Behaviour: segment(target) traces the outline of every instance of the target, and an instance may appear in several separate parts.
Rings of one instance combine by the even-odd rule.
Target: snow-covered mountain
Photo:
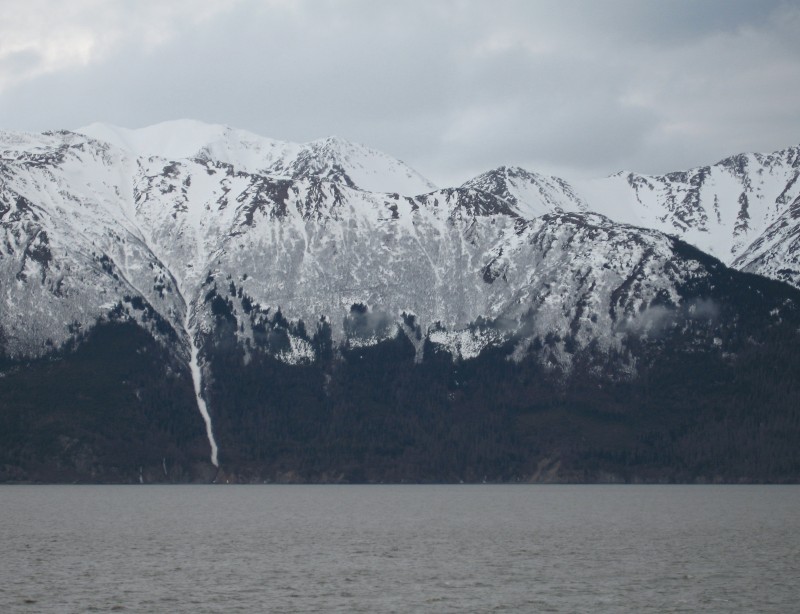
[[[713,165],[655,176],[624,171],[603,179],[572,182],[519,169],[498,168],[469,181],[464,185],[488,191],[512,203],[520,214],[528,218],[550,211],[590,211],[602,214],[615,221],[674,234],[737,269],[759,274],[800,286],[800,221],[796,213],[800,196],[800,147],[794,147],[769,154],[740,154],[725,159]]]
[[[366,190],[354,181],[367,166],[377,182],[390,187],[403,163],[331,138],[300,147],[240,134],[227,128],[180,122],[135,132],[96,126],[83,132],[102,133],[116,144],[72,132],[3,136],[2,189],[4,246],[2,264],[7,312],[3,322],[6,350],[10,355],[43,354],[98,321],[126,311],[150,327],[163,320],[180,338],[211,329],[211,295],[222,297],[236,321],[240,343],[253,343],[262,320],[280,311],[283,317],[312,326],[326,318],[336,343],[373,343],[393,332],[404,314],[459,356],[473,356],[499,335],[474,328],[477,319],[501,320],[508,334],[525,329],[528,341],[554,334],[561,341],[551,349],[553,362],[566,367],[571,356],[563,350],[568,336],[582,348],[591,343],[618,348],[626,328],[618,323],[639,316],[657,297],[671,305],[680,305],[678,285],[705,269],[693,260],[680,261],[670,237],[584,212],[588,207],[567,182],[514,169],[502,169],[502,180],[490,174],[460,187],[411,196]],[[345,330],[353,305],[363,305],[384,328],[359,341]],[[278,354],[289,362],[313,358],[307,339],[293,335]]]
[[[159,342],[190,373],[215,465],[218,461],[213,416],[228,416],[218,393],[209,408],[209,387],[228,360],[220,348],[236,347],[245,366],[266,356],[285,365],[312,365],[331,355],[404,340],[412,346],[416,362],[443,351],[456,360],[477,358],[486,349],[501,348],[511,362],[531,359],[560,378],[578,368],[619,382],[636,376],[652,351],[668,337],[683,351],[704,347],[732,357],[750,318],[767,327],[794,320],[798,307],[792,288],[761,288],[671,235],[677,234],[739,268],[797,282],[798,233],[797,150],[766,156],[740,156],[703,169],[657,177],[626,174],[583,185],[514,168],[500,168],[455,188],[439,189],[403,163],[362,146],[331,137],[303,145],[279,142],[222,126],[181,121],[135,131],[95,124],[84,129],[40,134],[0,133],[0,357],[11,364],[48,355],[88,336],[99,323],[133,322]]]
[[[462,186],[490,193],[508,202],[520,216],[530,219],[548,213],[561,211],[582,212],[589,210],[589,206],[568,181],[558,177],[527,171],[519,167],[502,166],[468,181]]]

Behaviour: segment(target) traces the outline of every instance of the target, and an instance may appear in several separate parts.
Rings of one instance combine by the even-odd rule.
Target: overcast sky
[[[602,176],[624,169],[653,173],[690,168],[742,151],[771,151],[800,143],[800,2],[764,0],[542,1],[331,0],[301,1],[229,0],[0,0],[0,129],[36,131],[77,127],[98,121],[134,128],[181,117],[226,124],[282,140],[306,141],[334,134],[399,157],[439,185],[453,185],[503,163],[574,176]]]

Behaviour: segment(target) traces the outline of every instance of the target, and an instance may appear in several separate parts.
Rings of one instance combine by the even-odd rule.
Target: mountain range
[[[0,133],[0,416],[3,434],[0,479],[15,481],[478,481],[637,481],[796,481],[800,475],[800,400],[796,352],[800,325],[800,147],[769,154],[740,154],[705,167],[653,177],[627,172],[592,181],[571,181],[518,168],[499,167],[456,187],[438,188],[407,165],[375,150],[334,137],[303,144],[284,143],[222,126],[182,120],[133,131],[97,123],[79,130],[38,134]]]

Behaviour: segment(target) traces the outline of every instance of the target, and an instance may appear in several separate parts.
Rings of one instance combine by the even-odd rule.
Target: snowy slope
[[[77,331],[84,330],[126,302],[125,297],[143,296],[156,312],[174,324],[183,312],[182,299],[177,293],[172,275],[153,254],[137,220],[133,198],[133,178],[138,163],[123,151],[88,143],[86,138],[68,132],[36,136],[0,134],[0,237],[0,273],[2,280],[6,350],[12,354],[40,354],[60,345]],[[29,146],[22,152],[17,147],[22,138]]]
[[[727,158],[713,165],[655,176],[623,172],[601,179],[572,182],[519,169],[500,168],[486,173],[464,184],[494,194],[514,204],[519,213],[529,219],[547,212],[564,211],[590,211],[602,214],[618,222],[657,230],[678,236],[702,250],[739,269],[764,275],[800,286],[800,258],[797,246],[792,244],[800,230],[800,219],[792,211],[793,204],[800,195],[800,148],[795,147],[769,154],[741,154]]]
[[[582,186],[593,209],[619,220],[678,234],[701,249],[729,263],[733,262],[781,215],[800,193],[800,185],[797,180],[800,169],[800,148],[791,148],[772,154],[742,154],[725,159],[714,165],[658,176],[648,176],[632,173],[622,173]]]
[[[790,283],[800,288],[800,197],[797,197],[760,236],[737,257],[731,266],[745,271],[759,274]]]

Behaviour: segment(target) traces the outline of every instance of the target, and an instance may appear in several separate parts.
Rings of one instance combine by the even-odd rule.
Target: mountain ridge
[[[526,219],[557,211],[595,211],[616,221],[675,234],[735,267],[800,286],[800,242],[796,241],[798,226],[790,211],[792,203],[800,196],[800,147],[789,147],[775,152],[738,154],[725,157],[714,164],[654,176],[622,170],[603,179],[573,181],[517,167],[498,167],[461,184],[480,189],[508,201]],[[414,196],[434,191],[436,186],[409,167],[374,150],[331,136],[304,144],[285,143],[221,125],[179,119],[134,131],[96,123],[77,131],[115,143],[135,153],[178,158],[194,157],[231,164],[237,169],[256,174],[267,174],[294,179],[312,175],[366,190]],[[383,169],[364,160],[382,158]]]
[[[230,164],[238,170],[254,174],[266,174],[280,177],[295,178],[311,175],[331,178],[368,191],[387,192],[415,195],[435,190],[436,186],[402,162],[368,147],[334,136],[325,137],[303,144],[279,141],[219,124],[207,124],[190,120],[175,120],[136,130],[130,130],[104,124],[92,124],[74,131],[102,142],[111,143],[140,157],[155,156],[171,160],[193,158]]]
[[[739,154],[725,158],[713,165],[659,175],[645,175],[633,172],[622,171],[602,179],[570,181],[517,168],[499,167],[464,183],[499,195],[513,203],[524,217],[534,217],[549,211],[591,211],[603,214],[616,221],[677,235],[735,268],[768,276],[798,286],[800,282],[800,243],[797,239],[800,226],[793,208],[800,195],[800,147],[791,147],[769,154]]]

